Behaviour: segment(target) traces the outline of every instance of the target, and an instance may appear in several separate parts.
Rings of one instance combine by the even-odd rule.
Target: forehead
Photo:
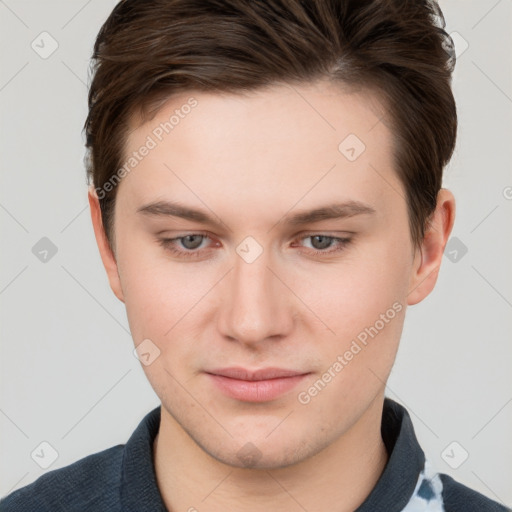
[[[241,94],[216,94],[192,91],[171,97],[152,119],[139,126],[134,125],[126,143],[125,160],[145,146],[151,147],[121,183],[135,201],[146,202],[167,196],[185,198],[200,206],[198,199],[210,200],[215,198],[231,203],[234,209],[249,205],[263,214],[270,203],[290,207],[300,200],[302,208],[315,204],[318,197],[328,200],[361,200],[375,204],[382,202],[391,187],[396,195],[401,186],[393,170],[391,134],[384,122],[384,109],[375,96],[367,92],[346,92],[330,83],[321,82],[307,85],[280,85]]]
[[[173,95],[160,105],[154,118],[141,125],[134,116],[131,122],[131,133],[127,141],[129,145],[138,144],[146,134],[151,133],[157,138],[176,138],[180,135],[200,137],[206,143],[211,141],[216,143],[212,149],[223,149],[217,142],[222,141],[229,135],[229,141],[247,141],[249,137],[253,143],[269,143],[269,139],[277,136],[291,143],[302,135],[314,143],[316,138],[327,138],[326,142],[336,142],[345,132],[356,133],[361,139],[370,138],[366,136],[384,116],[385,110],[374,93],[365,90],[349,92],[345,88],[324,80],[303,85],[281,84],[250,91],[241,91],[237,93],[206,93],[198,90]],[[168,130],[159,130],[159,126],[167,124]]]

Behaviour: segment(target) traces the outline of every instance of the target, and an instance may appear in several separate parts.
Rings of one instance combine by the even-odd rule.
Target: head
[[[152,355],[145,371],[168,416],[211,456],[233,465],[243,465],[243,447],[257,446],[258,458],[251,463],[265,467],[285,466],[315,454],[349,430],[372,404],[381,398],[399,343],[407,306],[421,301],[434,288],[444,246],[454,223],[454,197],[441,187],[443,169],[454,150],[457,122],[455,104],[450,85],[452,60],[444,48],[448,40],[441,12],[433,2],[324,0],[320,1],[277,0],[271,2],[163,0],[126,0],[119,3],[101,29],[96,42],[86,130],[92,219],[100,251],[114,294],[125,303],[135,346],[144,343]],[[259,402],[240,399],[222,392],[210,373],[227,367],[291,369],[302,375],[292,389]],[[292,410],[277,430],[271,429]]]

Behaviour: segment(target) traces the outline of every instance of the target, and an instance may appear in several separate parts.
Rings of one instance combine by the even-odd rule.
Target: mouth
[[[278,368],[265,368],[252,371],[239,367],[217,369],[206,372],[210,379],[217,388],[226,395],[234,399],[246,402],[265,402],[274,400],[291,390],[301,382],[310,373]]]

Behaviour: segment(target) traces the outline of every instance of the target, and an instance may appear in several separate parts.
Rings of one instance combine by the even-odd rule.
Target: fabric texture
[[[127,442],[88,456],[68,466],[48,472],[29,485],[13,492],[0,501],[0,512],[67,512],[82,511],[105,512],[167,512],[157,485],[153,461],[153,442],[159,428],[161,407],[157,407],[145,416]],[[387,397],[384,402],[381,432],[389,457],[385,469],[371,493],[355,512],[506,512],[511,510],[457,482],[447,475],[436,473],[428,462],[416,438],[410,416],[404,407]]]

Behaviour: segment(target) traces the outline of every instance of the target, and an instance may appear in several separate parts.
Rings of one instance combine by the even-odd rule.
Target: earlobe
[[[455,199],[452,193],[446,189],[441,189],[438,194],[436,209],[432,216],[432,220],[429,227],[426,231],[421,247],[417,252],[414,261],[409,287],[407,299],[408,305],[413,305],[418,303],[431,293],[436,283],[445,248],[453,227],[455,216]]]
[[[99,202],[97,195],[92,185],[88,192],[88,197],[90,208],[91,216],[94,232],[100,255],[108,277],[111,288],[118,299],[124,302],[124,296],[122,290],[116,259],[106,236],[103,224]]]

